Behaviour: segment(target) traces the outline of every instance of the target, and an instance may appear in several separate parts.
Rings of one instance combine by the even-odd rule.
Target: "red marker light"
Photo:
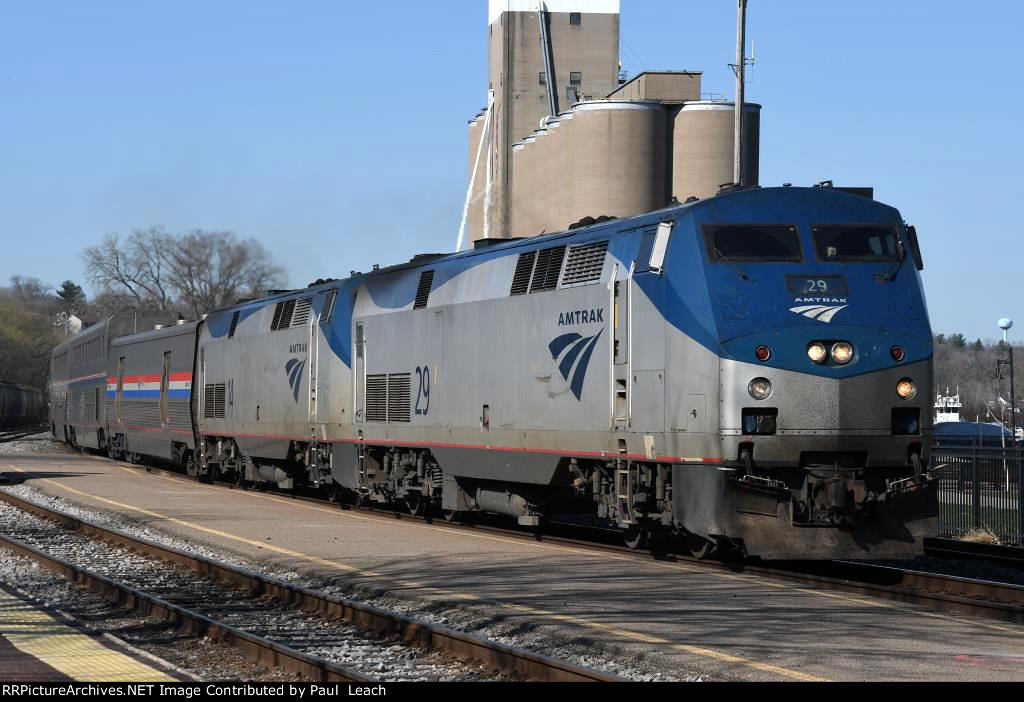
[[[759,346],[756,350],[756,355],[757,359],[761,362],[767,362],[772,356],[772,352],[770,348],[766,346]]]
[[[904,349],[898,346],[891,348],[891,355],[894,360],[899,363],[904,361],[906,357],[906,353]]]

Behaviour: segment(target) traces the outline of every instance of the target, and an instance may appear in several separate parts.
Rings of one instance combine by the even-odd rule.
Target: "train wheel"
[[[342,501],[342,493],[340,485],[336,481],[332,481],[326,492],[326,499],[332,504],[340,504]]]
[[[647,548],[651,541],[651,531],[647,526],[640,524],[629,525],[624,534],[625,545],[632,550],[638,550]]]
[[[688,534],[686,538],[687,547],[691,555],[695,558],[702,560],[712,557],[717,552],[717,543],[695,534]]]
[[[403,500],[409,514],[415,517],[425,516],[429,506],[429,502],[422,495],[417,495],[415,496],[407,497]]]

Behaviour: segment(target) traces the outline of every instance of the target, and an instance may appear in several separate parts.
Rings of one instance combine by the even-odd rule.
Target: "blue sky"
[[[84,280],[79,252],[108,233],[163,224],[168,230],[227,229],[260,239],[287,270],[292,285],[408,259],[415,253],[453,249],[466,181],[466,121],[486,102],[486,0],[372,3],[326,2],[49,2],[28,3],[4,2],[0,15],[0,281],[21,273],[49,281]],[[992,0],[986,3],[793,0],[750,0],[750,38],[757,42],[758,61],[749,96],[763,105],[761,184],[811,184],[828,178],[842,184],[875,186],[878,198],[898,207],[921,232],[930,309],[936,331],[995,339],[997,319],[1009,313],[1024,327],[1019,167],[1024,160],[1022,104],[1016,30],[1024,19],[1024,3]],[[736,4],[727,0],[623,0],[623,66],[628,70],[681,68],[705,70],[704,91],[731,95]]]

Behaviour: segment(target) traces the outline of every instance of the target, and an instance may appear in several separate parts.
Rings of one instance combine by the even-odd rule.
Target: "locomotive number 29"
[[[425,416],[429,413],[430,397],[430,369],[428,365],[421,367],[417,367],[415,371],[418,379],[418,389],[415,407],[415,414],[418,416]]]

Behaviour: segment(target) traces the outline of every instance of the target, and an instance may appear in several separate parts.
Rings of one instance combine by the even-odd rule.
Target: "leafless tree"
[[[165,310],[173,308],[172,284],[168,279],[169,262],[176,247],[176,240],[160,227],[152,227],[147,230],[137,230],[124,240],[117,234],[108,234],[101,244],[87,248],[83,253],[87,273],[98,291],[129,295],[135,300],[138,306]]]
[[[83,254],[87,270],[98,292],[94,298],[103,312],[142,307],[177,310],[194,318],[245,297],[251,297],[282,284],[284,270],[270,262],[270,256],[262,245],[253,239],[241,240],[233,233],[196,230],[181,236],[168,235],[161,227],[137,231],[123,241],[117,234],[109,234],[100,245],[87,248]]]
[[[234,302],[241,297],[254,296],[281,284],[283,269],[271,263],[264,247],[254,239],[240,240],[232,232],[208,232],[196,230],[178,239],[172,259],[173,282],[184,310],[196,317]]]
[[[121,312],[140,308],[135,297],[125,292],[115,292],[108,290],[95,295],[89,300],[80,316],[83,321],[90,325],[95,324]]]

